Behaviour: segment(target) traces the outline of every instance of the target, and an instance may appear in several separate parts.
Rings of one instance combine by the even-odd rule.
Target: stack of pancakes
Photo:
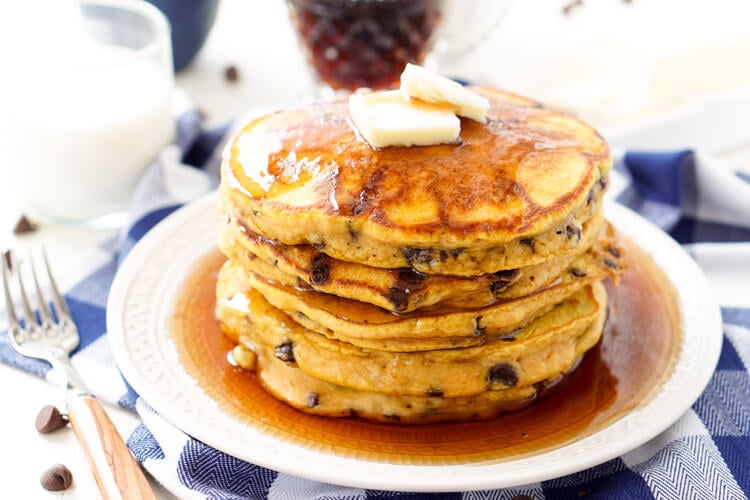
[[[216,312],[225,333],[239,344],[239,364],[256,369],[259,380],[272,395],[303,411],[330,416],[356,415],[374,420],[416,423],[455,419],[485,418],[527,405],[574,368],[601,336],[606,310],[605,277],[617,278],[622,268],[621,253],[600,209],[611,161],[607,144],[592,128],[571,117],[542,107],[537,102],[494,89],[474,88],[491,101],[487,124],[463,119],[460,144],[372,149],[352,128],[344,99],[258,118],[236,134],[227,147],[222,168],[220,249],[229,258],[219,274]]]

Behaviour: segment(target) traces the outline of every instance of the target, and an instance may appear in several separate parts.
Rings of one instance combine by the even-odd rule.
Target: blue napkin
[[[610,196],[647,217],[683,244],[705,271],[722,304],[725,337],[719,365],[705,392],[682,418],[658,437],[625,455],[585,471],[549,481],[501,490],[466,493],[427,494],[397,493],[349,488],[307,480],[272,471],[228,456],[182,433],[155,413],[130,390],[114,368],[105,333],[106,296],[121,259],[147,231],[181,205],[217,186],[218,150],[229,128],[202,130],[198,115],[189,111],[180,117],[178,142],[166,150],[146,174],[133,200],[132,222],[117,240],[91,249],[91,255],[80,257],[82,278],[66,288],[66,294],[83,340],[72,360],[86,380],[96,381],[92,388],[98,396],[136,411],[142,420],[127,442],[136,457],[152,475],[180,498],[477,498],[511,498],[521,494],[537,499],[578,498],[745,498],[750,492],[750,266],[750,181],[691,151],[657,152],[616,153]],[[14,354],[4,331],[0,336],[0,360],[45,378],[50,368],[45,363],[31,361]]]

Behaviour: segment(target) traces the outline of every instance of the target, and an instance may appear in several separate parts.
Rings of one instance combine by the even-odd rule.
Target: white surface
[[[200,388],[181,365],[168,327],[181,287],[197,260],[215,247],[217,194],[213,193],[174,213],[147,234],[127,257],[112,287],[107,312],[108,333],[115,357],[125,377],[144,400],[166,419],[189,434],[216,448],[248,461],[294,475],[347,486],[414,491],[457,491],[521,485],[564,475],[598,464],[627,452],[651,439],[679,418],[702,392],[715,368],[723,337],[720,311],[709,289],[705,276],[680,246],[654,226],[629,210],[614,204],[606,205],[606,216],[619,230],[639,243],[663,269],[678,292],[682,327],[682,345],[674,371],[650,402],[589,437],[564,447],[528,458],[499,463],[478,463],[438,466],[409,466],[354,459],[306,448],[267,434],[224,412]],[[194,230],[188,233],[183,230],[187,222]]]
[[[46,404],[60,404],[60,394],[57,386],[45,383],[34,377],[0,363],[0,398],[3,402],[2,428],[0,435],[3,442],[3,451],[0,455],[0,467],[4,484],[3,498],[32,499],[52,498],[81,499],[94,499],[100,497],[93,475],[90,470],[85,456],[70,427],[45,435],[38,434],[34,426],[37,412]],[[63,492],[48,492],[40,486],[40,477],[46,469],[56,463],[62,463],[69,468],[73,476],[73,487]],[[137,424],[136,418],[127,411],[105,404],[106,411],[122,436],[127,437]],[[173,497],[152,481],[160,498],[167,500]]]
[[[673,113],[684,104],[699,108],[750,84],[750,64],[746,64],[750,43],[747,27],[750,5],[746,0],[700,0],[692,2],[634,0],[630,5],[618,0],[588,2],[565,17],[560,10],[569,0],[541,0],[530,2],[518,0],[512,4],[507,18],[479,51],[448,65],[471,79],[492,83],[566,107],[608,130],[619,130],[646,117],[660,118],[663,113]],[[313,89],[302,58],[295,44],[283,1],[252,2],[245,0],[222,0],[216,26],[193,65],[177,77],[177,85],[187,89],[212,122],[224,121],[254,106],[278,107],[309,98]],[[8,453],[0,454],[4,496],[10,498],[51,498],[88,499],[97,497],[95,486],[71,432],[41,438],[34,429],[33,420],[39,407],[57,399],[55,387],[10,367],[0,365],[0,397],[14,405],[3,412],[0,439]],[[86,268],[76,264],[80,251],[117,234],[47,224],[33,237],[15,238],[10,235],[22,204],[15,192],[14,173],[24,166],[8,161],[3,144],[4,134],[0,126],[0,249],[44,243],[56,268],[72,284]],[[750,168],[750,129],[745,125],[748,114],[740,101],[729,116],[711,124],[712,134],[737,136],[744,141],[726,150],[704,147],[706,152],[723,157],[731,168]],[[67,463],[75,475],[76,487],[63,493],[47,493],[38,486],[38,476],[53,460]],[[708,269],[710,283],[735,282],[719,260]],[[125,436],[135,424],[135,417],[116,409],[110,415]],[[0,29],[0,59],[6,60],[2,50],[17,51],[24,49],[5,37],[10,31]],[[237,83],[226,83],[223,74],[228,65],[238,66],[240,77]],[[709,249],[699,250],[702,265],[711,259]],[[6,86],[0,81],[0,96],[13,98]],[[39,25],[29,28],[29,32],[41,33]],[[691,131],[692,137],[702,137],[702,132]],[[3,8],[12,10],[20,1]]]

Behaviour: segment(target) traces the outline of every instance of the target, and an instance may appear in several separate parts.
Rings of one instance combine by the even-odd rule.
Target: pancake
[[[577,367],[577,361],[563,374],[530,386],[517,387],[501,391],[487,391],[468,397],[447,398],[443,396],[419,396],[397,395],[360,391],[323,381],[307,374],[295,366],[283,362],[274,357],[272,350],[261,347],[258,351],[258,378],[265,389],[279,399],[304,412],[327,417],[343,417],[356,416],[376,421],[391,423],[419,424],[439,422],[450,420],[486,419],[507,411],[514,411],[527,407],[560,382],[567,373]]]
[[[304,327],[333,338],[338,338],[359,345],[371,347],[373,342],[389,339],[416,339],[445,338],[448,345],[455,338],[467,337],[474,338],[484,334],[501,334],[512,331],[520,325],[584,287],[617,272],[619,264],[617,259],[609,253],[605,256],[587,254],[582,255],[574,272],[565,272],[552,284],[534,293],[515,299],[498,302],[486,307],[475,309],[439,307],[402,314],[395,314],[370,304],[326,294],[282,285],[247,271],[241,266],[232,261],[226,266],[236,282],[245,283],[246,287],[256,289],[275,307],[284,311]]]
[[[360,390],[390,394],[422,396],[440,394],[446,397],[470,396],[487,390],[501,390],[533,384],[557,375],[571,366],[573,362],[598,341],[605,313],[606,295],[602,283],[595,283],[570,296],[549,312],[533,321],[516,333],[512,339],[500,339],[472,348],[400,353],[361,349],[350,344],[329,338],[303,328],[269,303],[254,289],[245,290],[241,301],[236,294],[223,289],[217,304],[217,313],[225,329],[235,334],[257,354],[259,347],[274,349],[275,356],[296,365],[307,374],[335,384]]]
[[[259,382],[275,397],[303,411],[326,416],[357,415],[377,421],[415,423],[482,418],[525,407],[577,365],[602,334],[608,306],[603,280],[618,281],[625,262],[613,230],[603,218],[602,202],[612,164],[608,146],[595,130],[574,118],[546,108],[532,100],[495,89],[471,87],[490,101],[486,124],[462,118],[459,143],[411,147],[370,147],[352,126],[346,98],[261,116],[238,131],[226,146],[221,167],[219,248],[229,258],[218,274],[216,315],[225,334],[237,343],[236,359],[257,373]]]
[[[604,221],[602,214],[596,214],[583,225],[580,245],[575,250],[555,256],[537,265],[472,277],[422,274],[409,268],[391,269],[377,268],[331,258],[308,245],[288,246],[265,238],[242,225],[230,216],[222,217],[219,244],[223,253],[252,272],[283,285],[307,288],[376,305],[389,311],[404,313],[438,304],[469,308],[483,307],[499,300],[521,297],[546,286],[565,270],[578,255],[587,251],[599,236]]]
[[[486,419],[507,411],[515,411],[529,406],[560,382],[567,373],[577,367],[578,360],[563,374],[529,386],[517,387],[500,391],[488,390],[472,396],[451,398],[440,396],[421,396],[397,395],[363,391],[341,386],[312,377],[294,365],[283,362],[274,356],[274,350],[263,345],[257,348],[257,371],[258,379],[265,389],[277,398],[304,412],[326,417],[344,417],[355,416],[381,422],[408,424],[425,424],[451,420]]]
[[[235,136],[226,149],[222,169],[221,194],[225,208],[255,232],[286,245],[312,245],[333,258],[384,268],[412,267],[422,273],[472,276],[536,264],[578,245],[581,225],[595,212],[612,163],[604,140],[590,127],[573,118],[541,107],[539,103],[494,89],[475,88],[492,102],[486,125],[462,118],[461,145],[373,148],[360,140],[347,122],[347,101],[324,102],[304,109],[285,111],[254,120]]]

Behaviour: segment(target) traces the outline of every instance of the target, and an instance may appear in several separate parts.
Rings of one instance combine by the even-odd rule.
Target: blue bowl
[[[171,24],[171,37],[175,72],[180,71],[191,63],[205,42],[215,21],[219,0],[147,0],[163,12]]]

